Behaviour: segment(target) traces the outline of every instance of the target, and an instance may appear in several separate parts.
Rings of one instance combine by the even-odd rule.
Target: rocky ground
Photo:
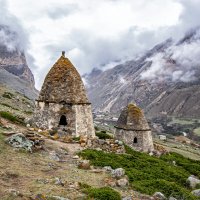
[[[26,151],[22,149],[14,148],[4,142],[8,138],[13,134],[13,131],[1,128],[0,139],[0,195],[2,200],[13,199],[41,199],[36,195],[41,194],[50,197],[57,196],[69,199],[87,199],[85,195],[80,187],[80,183],[89,185],[95,187],[111,186],[115,181],[113,177],[103,169],[90,166],[81,165],[82,161],[76,154],[84,148],[78,143],[65,143],[49,139],[43,136],[41,136],[44,141],[43,149],[32,153]],[[130,189],[129,186],[121,187],[114,185],[113,186],[115,190],[119,191],[123,197],[132,196],[132,199],[138,199],[138,193]],[[10,124],[13,130],[19,130],[16,132],[23,132],[28,131],[28,128],[10,123],[6,120],[2,120],[4,124]],[[145,196],[140,198],[148,199]]]

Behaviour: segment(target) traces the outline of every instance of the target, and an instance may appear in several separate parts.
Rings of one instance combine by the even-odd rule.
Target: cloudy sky
[[[7,24],[11,26],[20,33],[20,41],[25,51],[29,54],[28,63],[35,76],[36,82],[36,87],[40,88],[44,78],[49,69],[60,55],[62,50],[65,50],[68,58],[73,62],[81,74],[88,73],[95,67],[105,69],[112,66],[121,61],[133,58],[137,55],[170,37],[177,39],[181,37],[189,29],[199,25],[200,13],[200,0],[100,0],[42,0],[38,1],[34,0],[0,0],[0,12],[1,16],[0,23]]]

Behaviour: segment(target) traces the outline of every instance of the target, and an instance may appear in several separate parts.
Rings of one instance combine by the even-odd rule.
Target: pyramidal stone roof
[[[61,57],[60,57],[50,70],[45,79],[38,99],[39,101],[52,102],[58,103],[63,102],[69,103],[72,104],[80,104],[89,103],[88,99],[87,98],[84,86],[80,75],[69,59],[65,57],[64,52],[63,53]]]
[[[142,110],[134,104],[129,104],[128,106],[123,109],[117,122],[116,128],[118,128],[128,130],[141,131],[150,130],[150,128]]]

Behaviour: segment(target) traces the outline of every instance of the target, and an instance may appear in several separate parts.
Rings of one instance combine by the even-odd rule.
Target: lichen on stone
[[[116,127],[124,129],[137,130],[148,130],[150,129],[146,119],[144,115],[142,110],[134,104],[129,104],[128,106],[123,109],[117,122],[117,123]]]
[[[130,119],[133,119],[139,121],[142,116],[143,118],[143,114],[141,110],[141,109],[134,104],[129,104],[128,107],[128,115]]]
[[[59,102],[64,101],[67,103],[89,103],[85,93],[85,90],[81,77],[76,69],[67,57],[61,56],[53,66],[49,72],[46,77],[40,93],[39,98],[40,101]]]

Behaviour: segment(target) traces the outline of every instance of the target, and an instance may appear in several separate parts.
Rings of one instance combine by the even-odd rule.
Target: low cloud
[[[8,11],[7,6],[8,8],[7,1],[5,0],[0,0],[0,6],[1,4],[0,12],[1,10],[0,27],[0,44],[6,46],[8,51],[13,51],[17,49],[19,49],[23,51],[27,49],[28,43],[28,36],[27,34],[22,27],[22,26],[17,18]]]
[[[145,0],[138,1],[134,0],[104,0],[100,1],[96,0],[86,0],[82,1],[76,0],[52,0],[39,2],[30,0],[25,1],[21,0],[16,1],[10,0],[0,0],[0,5],[1,17],[0,22],[9,26],[19,35],[19,45],[33,57],[28,56],[28,62],[35,76],[37,88],[40,88],[46,74],[55,61],[60,55],[62,50],[66,50],[66,54],[77,68],[81,74],[89,73],[94,68],[99,68],[105,70],[113,66],[119,62],[136,58],[139,54],[170,37],[177,39],[181,37],[186,30],[198,25],[198,19],[200,16],[200,4],[199,0],[170,0],[166,1],[154,0],[151,1]],[[183,75],[178,68],[173,79]],[[193,75],[185,75],[186,78]],[[179,56],[178,53],[173,55]],[[8,48],[12,49],[12,45]]]
[[[196,30],[192,30],[187,34],[186,35],[183,40],[176,44],[175,43],[164,51],[164,52],[156,54],[153,58],[148,58],[147,62],[148,61],[152,63],[151,65],[141,76],[142,79],[147,79],[153,81],[180,81],[187,82],[197,80],[196,73],[195,73],[200,66],[200,30],[198,27]]]

